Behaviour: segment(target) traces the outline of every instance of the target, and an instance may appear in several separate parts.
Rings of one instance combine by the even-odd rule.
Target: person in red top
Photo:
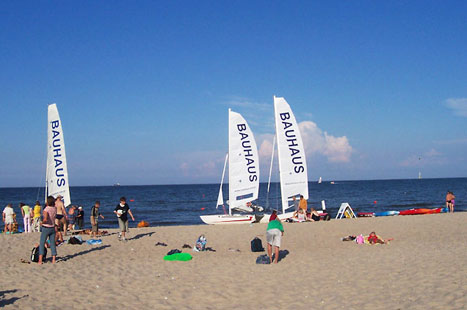
[[[389,241],[394,240],[391,238],[387,239],[386,241],[378,237],[375,232],[371,232],[369,236],[368,237],[368,242],[371,244],[385,244]]]

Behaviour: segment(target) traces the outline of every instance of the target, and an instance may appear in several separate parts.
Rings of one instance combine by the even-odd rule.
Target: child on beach
[[[96,201],[94,206],[93,206],[91,210],[91,214],[90,219],[92,227],[92,234],[93,238],[96,238],[98,234],[98,221],[100,216],[103,220],[104,218],[104,217],[99,211],[100,205],[100,201]]]
[[[35,205],[33,209],[33,216],[32,231],[35,232],[40,232],[41,216],[42,207],[41,206],[39,201],[36,201]]]
[[[31,231],[31,211],[32,211],[29,205],[27,205],[21,202],[19,206],[23,217],[23,221],[24,231],[26,233],[30,233]]]
[[[126,198],[121,196],[120,200],[120,204],[117,205],[114,211],[118,218],[118,222],[120,230],[120,232],[118,236],[118,239],[125,242],[126,241],[126,233],[128,230],[128,215],[129,213],[133,221],[135,220],[131,211],[128,204],[126,202]]]

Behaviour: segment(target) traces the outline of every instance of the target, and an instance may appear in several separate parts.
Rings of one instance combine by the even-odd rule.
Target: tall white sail
[[[65,206],[71,205],[71,201],[69,187],[67,166],[64,139],[62,125],[57,108],[56,104],[52,104],[48,106],[47,143],[47,158],[46,181],[46,196],[55,196],[62,195]]]
[[[229,214],[233,208],[240,208],[244,207],[246,203],[257,199],[259,190],[259,157],[256,142],[252,132],[245,119],[239,113],[233,112],[229,109]]]
[[[275,120],[280,178],[282,205],[282,210],[285,214],[285,210],[294,205],[289,206],[289,202],[293,196],[302,195],[308,200],[308,181],[306,160],[303,141],[301,137],[300,131],[294,115],[289,105],[283,97],[274,97],[274,102]]]

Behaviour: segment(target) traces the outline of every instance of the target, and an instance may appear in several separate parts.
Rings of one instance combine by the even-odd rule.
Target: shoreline
[[[117,241],[116,229],[108,229],[109,235],[103,236],[101,245],[63,245],[58,248],[57,264],[22,264],[19,259],[28,260],[32,246],[39,241],[39,233],[8,235],[0,235],[0,280],[1,286],[0,305],[7,309],[44,307],[54,309],[65,304],[74,309],[86,309],[93,307],[100,309],[148,307],[162,309],[256,309],[261,306],[270,309],[421,309],[461,309],[466,305],[467,245],[465,241],[467,212],[450,214],[348,219],[302,223],[284,223],[285,232],[281,248],[286,254],[277,265],[256,265],[256,258],[266,252],[254,253],[250,251],[250,241],[257,235],[266,248],[265,232],[267,224],[247,225],[207,225],[161,226],[130,229],[129,241],[125,243]],[[372,231],[385,238],[395,238],[387,245],[358,245],[354,242],[344,242],[340,239],[348,235],[367,234]],[[186,262],[166,262],[162,257],[173,248],[192,254],[193,260]],[[207,245],[216,251],[196,252],[181,247],[185,244],[193,246],[201,233],[207,237]],[[60,296],[60,302],[48,299],[52,285],[56,296]],[[166,243],[168,247],[154,246],[158,242]]]

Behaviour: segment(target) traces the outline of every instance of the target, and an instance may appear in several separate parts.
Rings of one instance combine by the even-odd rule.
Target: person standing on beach
[[[56,250],[55,237],[55,222],[57,211],[55,205],[55,199],[51,195],[47,197],[46,207],[44,208],[43,215],[42,230],[40,238],[39,251],[39,258],[38,265],[42,264],[42,261],[45,250],[45,244],[47,239],[49,240],[50,246],[52,253],[52,263],[55,263],[57,254]]]
[[[126,241],[126,233],[128,230],[128,218],[127,214],[131,214],[130,215],[133,221],[135,220],[130,209],[128,204],[126,202],[126,198],[121,196],[120,201],[120,202],[116,207],[114,211],[118,218],[119,228],[120,228],[120,232],[118,236],[119,240]]]
[[[31,210],[30,206],[25,204],[21,202],[19,206],[20,207],[23,218],[23,222],[24,232],[26,233],[30,233],[31,231]]]
[[[12,204],[7,204],[7,205],[4,209],[2,215],[3,213],[3,220],[5,228],[5,232],[8,234],[12,234],[13,232],[14,215],[14,211],[12,207]]]
[[[98,234],[98,220],[100,216],[103,220],[104,218],[104,216],[99,212],[100,202],[101,201],[96,201],[94,206],[93,206],[91,210],[91,214],[90,219],[92,227],[92,234],[93,238],[96,238]]]
[[[300,195],[299,208],[303,210],[306,217],[307,211],[307,200],[303,198],[305,197],[302,195]]]
[[[281,237],[283,236],[284,232],[283,226],[280,220],[277,216],[277,211],[273,210],[270,218],[270,222],[268,223],[266,235],[267,243],[267,249],[271,264],[272,262],[273,264],[272,247],[274,247],[274,263],[278,263],[279,255],[279,249],[281,245]]]
[[[36,201],[35,205],[33,209],[33,216],[32,231],[35,232],[40,232],[41,216],[42,208],[39,201]]]
[[[453,193],[450,191],[448,191],[446,197],[446,207],[447,207],[449,212],[452,213],[454,212],[455,197]]]
[[[82,206],[79,206],[78,209],[78,213],[76,217],[76,220],[78,227],[80,230],[83,229],[84,225],[84,211]]]
[[[60,229],[63,229],[63,234],[65,237],[66,236],[67,226],[67,213],[62,200],[63,197],[60,195],[58,195],[55,202],[56,212],[56,224],[58,227],[58,231],[60,231]],[[61,242],[63,242],[63,237],[62,235],[62,238]]]

